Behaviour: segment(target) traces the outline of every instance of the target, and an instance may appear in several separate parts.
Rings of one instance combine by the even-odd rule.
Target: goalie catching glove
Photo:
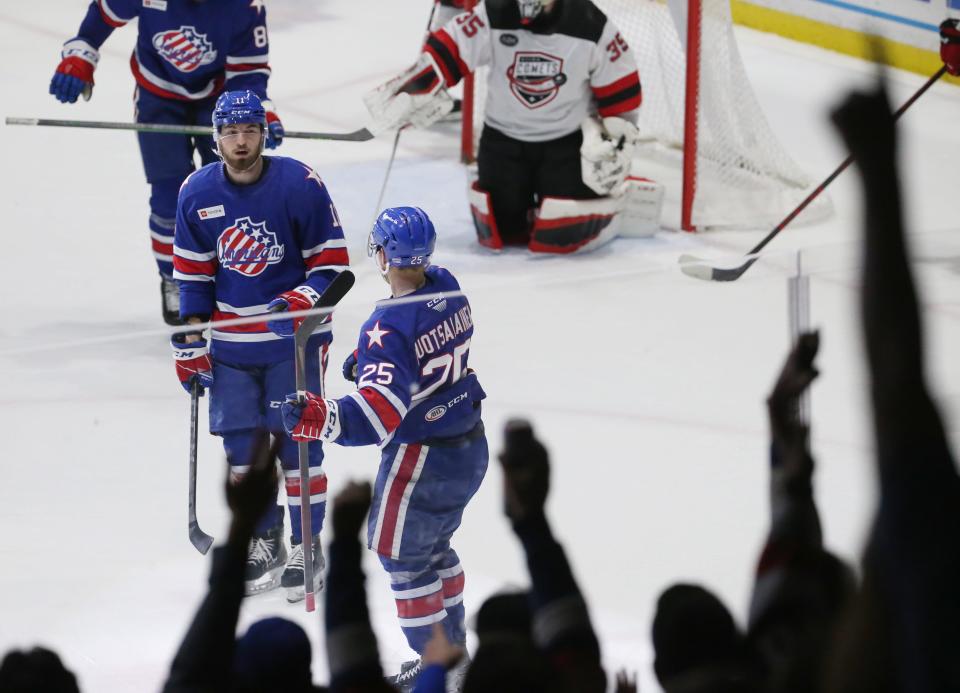
[[[581,123],[583,139],[580,151],[581,155],[581,173],[584,184],[599,195],[610,195],[623,183],[630,171],[634,151],[639,138],[639,131],[633,123],[618,117],[606,117],[599,121],[593,117],[589,117]]]
[[[426,128],[441,119],[453,109],[454,102],[446,90],[439,70],[432,57],[427,53],[422,53],[415,65],[364,96],[364,102],[373,119],[373,129],[378,132],[396,129],[409,125],[419,128]]]

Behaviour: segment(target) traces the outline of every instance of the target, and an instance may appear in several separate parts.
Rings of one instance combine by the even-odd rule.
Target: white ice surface
[[[549,511],[589,601],[610,670],[624,666],[641,672],[641,690],[653,691],[648,630],[657,593],[675,580],[699,581],[716,589],[742,620],[748,602],[752,568],[767,526],[764,397],[787,347],[786,279],[799,248],[811,275],[813,324],[823,329],[822,378],[813,388],[813,445],[818,458],[816,488],[829,546],[851,560],[858,554],[875,499],[857,314],[858,186],[849,172],[830,188],[837,214],[824,224],[787,229],[770,247],[772,255],[731,286],[701,282],[681,275],[674,264],[681,251],[714,257],[742,253],[762,237],[762,230],[622,241],[582,258],[543,258],[512,251],[497,257],[479,249],[472,238],[455,138],[448,132],[404,133],[384,204],[419,204],[432,214],[441,235],[435,261],[453,269],[472,299],[477,326],[471,359],[489,395],[484,410],[492,451],[500,450],[502,422],[519,413],[531,417],[551,451],[554,471]],[[0,333],[0,652],[41,642],[59,651],[86,691],[156,690],[203,592],[209,565],[186,541],[187,398],[176,382],[157,308],[157,282],[146,229],[148,195],[133,134],[69,129],[1,127],[0,185],[6,254]],[[360,95],[414,59],[429,3],[271,0],[271,93],[289,129],[353,130],[366,122]],[[903,118],[902,157],[927,322],[929,372],[955,443],[960,435],[960,239],[955,210],[959,91],[938,84]],[[61,42],[73,34],[85,9],[85,0],[49,0],[0,6],[1,114],[129,121],[133,83],[126,63],[135,29],[119,30],[106,44],[91,102],[62,106],[46,93]],[[788,149],[817,180],[827,175],[845,155],[825,115],[849,87],[866,82],[873,70],[858,61],[755,32],[738,30],[743,57],[766,115]],[[326,180],[340,212],[357,263],[358,285],[339,310],[328,385],[335,395],[348,391],[338,372],[363,319],[385,288],[361,254],[392,138],[361,144],[287,141],[279,152],[312,163]],[[500,474],[494,462],[454,541],[467,573],[467,614],[502,586],[527,584],[522,555],[500,511]],[[368,592],[385,668],[389,671],[410,656],[395,620],[388,584],[373,555],[367,554]],[[199,517],[204,529],[222,538],[227,516],[222,498],[223,458],[218,439],[200,437]],[[314,640],[314,679],[327,680],[319,620],[275,593],[245,601],[240,626],[275,613],[300,621]],[[374,477],[377,451],[334,447],[326,453],[331,498],[346,479]],[[891,73],[892,100],[899,103],[924,82],[918,75]]]

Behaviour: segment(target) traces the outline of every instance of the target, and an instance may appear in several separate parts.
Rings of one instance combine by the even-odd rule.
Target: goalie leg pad
[[[504,247],[493,212],[492,203],[488,192],[480,188],[477,182],[473,182],[468,191],[472,217],[476,231],[478,242],[483,246],[495,250],[500,250]]]
[[[664,194],[664,186],[656,181],[634,175],[629,175],[624,183],[622,217],[618,233],[622,237],[649,237],[659,231],[661,212]]]
[[[555,253],[564,254],[595,249],[616,237],[619,224],[619,215],[623,202],[620,197],[607,197],[590,200],[581,200],[551,197],[544,197],[534,222],[529,248],[533,252]]]

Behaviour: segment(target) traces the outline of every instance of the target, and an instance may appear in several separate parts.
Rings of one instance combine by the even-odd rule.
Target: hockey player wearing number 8
[[[263,104],[253,92],[227,92],[218,99],[213,116],[216,144],[223,162],[207,165],[187,178],[179,194],[174,253],[175,278],[179,281],[181,316],[188,324],[250,316],[278,310],[311,309],[329,282],[349,264],[345,240],[333,203],[320,177],[311,167],[288,157],[262,157],[267,125]],[[322,556],[318,539],[325,512],[326,478],[321,467],[323,452],[319,442],[309,446],[310,479],[300,479],[297,447],[284,432],[279,409],[285,394],[295,388],[294,331],[302,319],[275,318],[269,322],[217,327],[211,331],[211,350],[198,332],[174,336],[173,343],[178,375],[188,392],[195,378],[210,389],[210,431],[222,438],[234,478],[242,476],[257,429],[266,428],[285,440],[280,450],[292,531],[292,550],[286,563],[282,508],[273,505],[257,529],[247,562],[247,593],[285,586],[290,602],[304,598],[303,554],[300,515],[300,484],[309,483],[316,589],[322,576]],[[321,392],[332,327],[325,322],[307,344],[306,374],[309,385]]]
[[[94,86],[94,71],[100,59],[99,49],[115,29],[136,20],[137,42],[129,63],[137,85],[134,97],[136,122],[184,125],[208,125],[216,99],[223,90],[251,90],[263,100],[268,122],[267,148],[274,148],[283,140],[283,126],[266,94],[270,72],[266,12],[263,0],[91,0],[77,35],[62,46],[61,59],[48,89],[60,102],[73,103],[82,95],[89,100]],[[177,194],[184,179],[195,169],[194,151],[203,165],[217,161],[212,138],[150,133],[137,134],[147,182],[151,185],[149,227],[152,249],[161,278],[162,315],[168,324],[178,324],[178,292],[173,276],[173,249]]]
[[[631,173],[633,154],[639,135],[636,125],[642,89],[633,54],[617,28],[590,0],[483,0],[470,12],[462,13],[429,36],[417,64],[364,97],[378,129],[408,126],[426,127],[447,114],[454,104],[446,90],[478,67],[489,66],[483,127],[478,151],[478,178],[468,192],[479,243],[494,250],[509,245],[526,245],[534,252],[565,253],[595,248],[618,235],[649,236],[658,228],[663,186]]]
[[[427,214],[415,206],[385,209],[370,232],[368,251],[391,288],[392,298],[379,303],[361,330],[357,350],[344,365],[344,375],[358,384],[355,393],[334,400],[308,393],[304,406],[292,393],[282,406],[284,425],[294,440],[322,440],[348,446],[381,445],[381,458],[368,525],[368,543],[390,575],[400,624],[411,648],[421,655],[431,635],[431,625],[441,621],[450,642],[464,645],[463,568],[449,541],[460,522],[465,506],[478,489],[487,468],[488,452],[481,416],[481,401],[486,396],[467,360],[474,328],[469,301],[459,293],[460,286],[448,270],[430,264],[437,234]],[[410,690],[421,668],[416,659],[392,682],[403,690]]]

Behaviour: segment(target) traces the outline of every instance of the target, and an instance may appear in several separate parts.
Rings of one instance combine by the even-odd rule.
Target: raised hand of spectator
[[[638,690],[636,673],[631,677],[626,670],[621,670],[616,675],[616,684],[615,693],[637,693]]]
[[[445,630],[441,623],[434,623],[432,629],[432,637],[427,643],[421,658],[424,667],[436,664],[443,666],[447,671],[456,665],[464,655],[464,649],[448,641]]]
[[[767,400],[768,411],[774,443],[781,446],[784,452],[797,449],[806,445],[808,427],[800,420],[800,398],[812,382],[819,374],[813,363],[819,348],[819,332],[815,331],[801,334],[786,360],[773,389]]]
[[[334,499],[332,510],[332,523],[335,538],[356,537],[360,531],[371,504],[372,491],[369,482],[356,483],[351,481],[346,486]]]
[[[516,419],[507,422],[505,429],[505,447],[499,457],[504,473],[504,485],[505,513],[515,525],[532,516],[542,515],[549,488],[549,461],[547,452],[543,445],[534,437],[531,425],[527,421]]]
[[[874,162],[892,163],[896,148],[896,132],[895,121],[890,105],[883,76],[881,72],[877,85],[873,90],[865,92],[852,92],[831,114],[831,118],[848,148],[862,169],[870,169]]]
[[[280,439],[274,439],[271,445],[269,432],[262,430],[257,433],[248,472],[238,481],[232,484],[228,479],[226,486],[226,498],[233,515],[230,532],[231,540],[241,541],[244,545],[252,534],[256,524],[271,502],[276,500],[278,480],[276,461],[279,453]]]

